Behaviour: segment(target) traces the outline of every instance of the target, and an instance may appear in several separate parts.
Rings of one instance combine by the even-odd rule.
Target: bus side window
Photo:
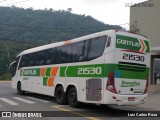
[[[28,54],[28,57],[29,61],[28,59],[29,63],[26,65],[29,66],[34,66],[35,64],[35,53],[30,53],[32,54]]]
[[[84,57],[83,54],[83,50],[84,46],[83,48],[84,44],[84,41],[80,41],[82,42],[77,42],[72,44],[72,52],[71,61],[74,62],[78,62],[83,61]]]
[[[40,51],[36,53],[37,58],[36,59],[36,65],[44,65],[45,63],[45,51]]]
[[[90,51],[89,52],[91,44],[91,39],[89,40],[85,40],[84,42],[83,53],[83,57],[82,61],[88,61],[88,55]]]
[[[45,64],[47,65],[52,64],[53,60],[52,49],[48,49],[47,51],[46,49],[46,60]]]
[[[70,63],[71,61],[71,45],[67,45],[62,47],[57,47],[58,53],[58,63],[61,63],[59,64],[64,63]]]
[[[56,48],[53,48],[46,50],[46,59],[45,64],[47,65],[52,64],[56,64],[57,62],[57,53],[56,55],[57,51]]]
[[[103,53],[105,47],[106,41],[106,36],[100,36],[102,37],[93,38],[91,41],[89,52],[88,56],[88,60],[90,60],[100,57]]]
[[[21,60],[19,65],[19,69],[23,67],[26,67],[28,63],[27,58],[28,58],[27,55],[26,53],[26,55],[22,55]]]
[[[111,37],[108,37],[107,43],[106,47],[109,47],[111,43]]]

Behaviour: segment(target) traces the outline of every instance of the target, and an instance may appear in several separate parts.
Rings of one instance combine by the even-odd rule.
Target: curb
[[[0,81],[0,83],[11,83],[11,81]]]

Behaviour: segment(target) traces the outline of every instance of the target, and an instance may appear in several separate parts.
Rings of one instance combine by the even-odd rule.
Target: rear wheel
[[[58,104],[62,104],[62,105],[67,103],[67,99],[66,95],[62,86],[60,86],[56,89],[55,94],[56,100]]]
[[[18,82],[17,87],[17,91],[19,95],[24,95],[25,93],[21,88],[21,82]]]
[[[69,89],[68,96],[68,100],[69,104],[73,107],[78,107],[79,103],[77,100],[77,91],[75,87],[73,87]]]

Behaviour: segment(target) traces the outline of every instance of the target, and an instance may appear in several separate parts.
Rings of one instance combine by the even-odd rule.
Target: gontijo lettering
[[[36,70],[32,69],[34,70],[29,69],[31,70],[24,70],[24,75],[36,75]]]
[[[135,42],[127,40],[117,39],[117,43],[120,44],[132,46],[140,47],[140,43],[139,42]]]

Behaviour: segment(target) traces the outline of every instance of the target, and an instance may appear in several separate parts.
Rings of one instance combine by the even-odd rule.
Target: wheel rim
[[[70,94],[70,100],[72,103],[76,102],[76,92],[72,91]]]
[[[62,92],[60,91],[58,91],[57,94],[58,101],[61,101],[62,99]]]
[[[21,92],[21,84],[19,82],[18,87],[18,92]]]

